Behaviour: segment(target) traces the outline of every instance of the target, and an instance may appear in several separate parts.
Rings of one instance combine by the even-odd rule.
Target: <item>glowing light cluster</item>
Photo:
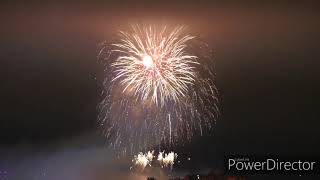
[[[139,152],[138,155],[135,155],[132,161],[134,165],[138,170],[142,170],[143,171],[146,167],[147,166],[151,166],[152,164],[152,162],[155,156],[154,155],[154,151],[149,151],[146,153]],[[173,166],[178,155],[174,152],[172,151],[168,153],[166,153],[163,151],[164,152],[159,152],[157,159],[158,162],[161,168],[163,168],[170,167],[172,170],[172,166]]]
[[[151,56],[147,55],[146,54],[143,58],[143,63],[146,69],[147,69],[151,68],[153,64],[153,60]]]
[[[159,162],[161,166],[162,167],[166,167],[170,166],[172,168],[177,157],[178,156],[177,153],[171,152],[166,154],[163,152],[159,152],[158,158],[157,159]]]
[[[132,160],[135,166],[139,167],[142,170],[144,170],[147,165],[151,166],[151,163],[154,157],[154,155],[153,157],[154,151],[149,151],[145,154],[141,152],[137,155],[135,155],[133,160]]]

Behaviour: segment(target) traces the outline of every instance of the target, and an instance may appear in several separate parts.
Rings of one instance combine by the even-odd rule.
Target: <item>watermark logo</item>
[[[232,174],[266,174],[273,173],[279,174],[283,173],[290,174],[320,174],[320,161],[315,159],[307,158],[287,158],[289,157],[284,158],[273,156],[267,157],[235,156],[226,156],[225,159],[225,168],[227,173]]]

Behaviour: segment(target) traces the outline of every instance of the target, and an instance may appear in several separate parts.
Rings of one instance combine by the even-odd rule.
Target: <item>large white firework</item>
[[[155,26],[132,26],[131,30],[126,32],[120,31],[119,39],[112,43],[103,43],[99,56],[105,66],[105,77],[103,85],[103,99],[100,105],[99,123],[102,127],[103,132],[111,146],[117,149],[122,153],[134,153],[147,150],[156,146],[170,146],[187,142],[195,135],[202,135],[211,131],[219,113],[218,106],[218,94],[214,81],[215,76],[212,61],[212,53],[205,43],[194,36],[187,34],[184,27],[171,28]]]
[[[167,34],[165,27],[158,31],[156,28],[150,26],[142,29],[136,26],[133,26],[133,33],[120,32],[121,40],[121,44],[112,44],[117,48],[112,51],[117,51],[122,53],[112,65],[115,68],[116,76],[113,80],[114,81],[121,78],[120,83],[124,86],[123,91],[129,90],[133,92],[135,96],[143,101],[152,100],[154,103],[163,105],[169,100],[178,101],[182,96],[183,98],[188,90],[188,85],[193,84],[195,75],[193,64],[198,62],[194,61],[197,57],[189,54],[185,50],[187,42],[195,37],[188,35],[180,37],[184,27],[178,27]]]

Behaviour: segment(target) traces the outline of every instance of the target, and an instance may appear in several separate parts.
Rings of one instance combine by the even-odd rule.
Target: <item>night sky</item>
[[[42,172],[48,173],[65,166],[74,171],[61,173],[59,179],[70,179],[79,169],[69,168],[75,164],[90,164],[101,172],[112,153],[106,153],[104,139],[100,134],[97,124],[97,105],[101,99],[103,68],[97,58],[98,44],[104,41],[112,41],[118,30],[126,27],[131,23],[161,23],[187,25],[189,30],[204,39],[214,51],[213,64],[216,70],[217,86],[221,96],[221,117],[217,122],[213,137],[197,137],[186,147],[176,149],[187,156],[191,154],[192,162],[179,169],[183,171],[206,168],[215,168],[222,161],[224,155],[235,154],[309,156],[318,158],[320,154],[319,108],[320,76],[319,65],[320,55],[319,51],[320,43],[320,6],[311,2],[273,1],[261,3],[251,1],[220,3],[212,1],[136,1],[87,1],[51,2],[34,1],[27,3],[17,1],[4,2],[0,7],[0,157],[0,179],[5,171],[15,177],[10,179],[34,179],[34,173],[46,180]],[[106,174],[97,177],[91,174],[77,179],[102,179]],[[17,175],[20,171],[27,175],[22,178]],[[56,164],[47,163],[53,159]],[[41,169],[45,163],[45,170]]]

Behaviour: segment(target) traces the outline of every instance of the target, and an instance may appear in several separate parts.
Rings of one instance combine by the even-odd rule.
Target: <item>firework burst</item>
[[[166,154],[163,152],[159,152],[157,160],[158,160],[162,168],[165,167],[171,166],[170,167],[172,170],[172,166],[173,166],[176,159],[178,155],[176,154],[178,153],[171,152]]]
[[[135,155],[132,161],[134,164],[134,166],[138,168],[138,169],[143,171],[147,165],[151,166],[151,163],[154,157],[154,151],[148,151],[148,152],[144,154],[141,152],[137,154],[139,155]]]
[[[183,27],[171,28],[150,26],[145,27],[133,26],[130,32],[120,32],[118,41],[110,44],[104,43],[98,56],[105,63],[104,98],[100,105],[99,122],[111,146],[123,153],[133,153],[161,145],[168,146],[190,140],[196,134],[202,134],[212,129],[218,114],[218,105],[217,90],[214,83],[214,73],[211,62],[212,58],[211,52],[207,45],[194,36],[186,34]]]
[[[113,50],[122,53],[112,65],[115,69],[116,76],[113,80],[121,79],[120,84],[124,86],[123,91],[132,91],[135,97],[144,101],[150,100],[162,106],[168,101],[172,100],[176,102],[182,97],[184,97],[188,89],[188,85],[193,84],[195,75],[193,63],[198,63],[195,61],[196,57],[189,54],[185,51],[186,43],[187,42],[195,37],[188,35],[180,37],[183,27],[176,27],[171,33],[167,34],[165,28],[158,32],[155,28],[150,27],[142,29],[138,27],[133,26],[133,33],[120,32],[121,40],[121,44],[112,44],[117,49]]]

